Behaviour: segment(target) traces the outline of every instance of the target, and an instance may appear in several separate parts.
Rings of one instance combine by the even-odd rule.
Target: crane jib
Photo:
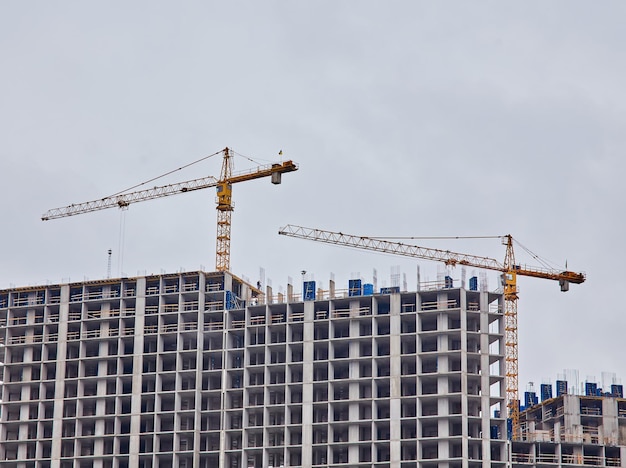
[[[459,265],[505,272],[511,271],[505,264],[491,258],[465,254],[444,250],[429,248],[363,236],[350,235],[340,232],[335,232],[293,225],[287,225],[279,230],[279,234],[292,237],[348,247],[428,260],[439,261],[449,266],[455,266]],[[509,268],[518,275],[569,282],[579,285],[585,281],[585,274],[570,271],[552,270],[517,264]]]

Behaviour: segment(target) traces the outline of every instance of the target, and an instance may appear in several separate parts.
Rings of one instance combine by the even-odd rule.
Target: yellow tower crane
[[[297,171],[298,167],[293,161],[289,160],[284,162],[258,166],[249,170],[233,174],[233,166],[232,151],[226,147],[222,152],[223,158],[221,173],[219,180],[212,176],[170,184],[133,192],[126,192],[95,200],[52,209],[43,214],[41,219],[45,221],[60,218],[116,207],[125,208],[132,203],[150,200],[212,187],[217,187],[217,228],[216,271],[228,271],[230,267],[231,214],[233,210],[232,195],[232,184],[270,176],[272,184],[280,184],[282,173]]]
[[[518,297],[517,276],[528,276],[558,281],[562,291],[567,291],[570,283],[579,284],[585,281],[584,273],[546,269],[516,264],[513,247],[513,239],[511,235],[501,236],[506,248],[505,259],[503,263],[491,258],[464,254],[389,241],[378,238],[352,235],[292,225],[287,225],[279,230],[279,234],[291,237],[311,240],[335,245],[442,262],[449,266],[463,265],[502,272],[505,304],[505,372],[506,400],[512,427],[512,439],[517,440],[520,434],[519,416],[518,353],[518,334],[517,303]]]

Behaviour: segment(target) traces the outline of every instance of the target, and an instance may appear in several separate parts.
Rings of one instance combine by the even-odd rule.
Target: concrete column
[[[390,418],[391,422],[390,429],[390,442],[391,466],[400,466],[401,458],[401,427],[399,423],[393,423],[401,420],[401,378],[402,374],[401,363],[401,294],[392,294],[390,298],[390,311],[389,315],[390,323]]]
[[[57,355],[57,365],[55,383],[54,408],[53,421],[53,439],[58,440],[62,440],[63,405],[65,376],[66,368],[67,338],[70,294],[70,289],[69,285],[63,285],[61,291],[58,330]],[[61,455],[61,444],[52,444],[51,459],[51,468],[59,468]]]
[[[482,448],[483,467],[489,467],[491,459],[491,433],[490,394],[490,380],[489,357],[489,320],[488,313],[481,309],[480,316],[480,374],[481,416]]]
[[[599,441],[602,444],[617,444],[619,437],[618,410],[617,400],[614,398],[602,398],[602,417],[601,434],[598,435],[604,439]]]
[[[133,371],[131,392],[131,418],[129,444],[129,466],[139,466],[140,430],[141,397],[142,385],[142,362],[144,339],[145,310],[146,300],[145,294],[146,284],[145,278],[137,278],[137,294],[135,306],[135,331],[133,347],[134,351],[133,356]]]
[[[310,448],[313,442],[312,430],[313,414],[313,373],[314,351],[314,301],[306,301],[304,305],[303,340],[303,354],[302,413],[302,458],[301,462],[302,466],[312,466],[312,452]],[[287,296],[292,298],[292,291]]]
[[[268,285],[267,287],[266,285],[266,303],[269,304],[273,303],[273,291],[272,287]]]

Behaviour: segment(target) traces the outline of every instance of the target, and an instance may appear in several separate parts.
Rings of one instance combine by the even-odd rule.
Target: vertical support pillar
[[[145,322],[146,290],[146,283],[145,278],[138,278],[136,287],[137,291],[135,310],[135,330],[133,348],[133,371],[131,391],[131,416],[129,444],[129,466],[139,466],[140,433],[142,374],[139,370],[142,369],[142,362],[144,339],[143,331]]]
[[[390,309],[389,313],[390,327],[390,413],[391,421],[400,421],[402,416],[401,411],[401,377],[402,373],[401,364],[401,308],[401,294],[390,294]],[[390,424],[390,453],[391,457],[390,462],[391,466],[399,466],[401,462],[401,439],[402,437],[400,424]]]
[[[313,373],[314,351],[314,301],[306,301],[304,305],[303,340],[302,405],[302,453],[301,466],[313,466],[312,454],[313,434],[312,430],[313,416]]]
[[[66,360],[62,357],[67,355],[67,340],[70,293],[70,285],[63,285],[61,288],[61,293],[59,311],[58,334],[59,339],[57,343],[57,367],[55,381],[54,410],[53,417],[53,439],[58,440],[63,440],[62,428],[63,418],[63,406],[65,387]],[[51,468],[60,468],[61,444],[52,444],[51,461]]]
[[[268,285],[267,287],[266,285],[266,294],[265,303],[268,304],[272,304],[274,300],[273,297],[273,291],[272,287]]]

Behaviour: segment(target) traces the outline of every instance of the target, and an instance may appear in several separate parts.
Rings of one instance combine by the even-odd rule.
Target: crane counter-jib
[[[571,271],[561,271],[542,269],[520,265],[514,265],[513,271],[515,271],[517,275],[524,276],[555,280],[556,281],[565,281],[576,284],[582,284],[586,279],[586,275],[583,273],[579,273]]]
[[[298,166],[293,161],[289,160],[282,163],[276,163],[258,167],[247,171],[240,172],[227,178],[228,183],[235,183],[260,178],[271,175],[292,172],[298,170]]]

